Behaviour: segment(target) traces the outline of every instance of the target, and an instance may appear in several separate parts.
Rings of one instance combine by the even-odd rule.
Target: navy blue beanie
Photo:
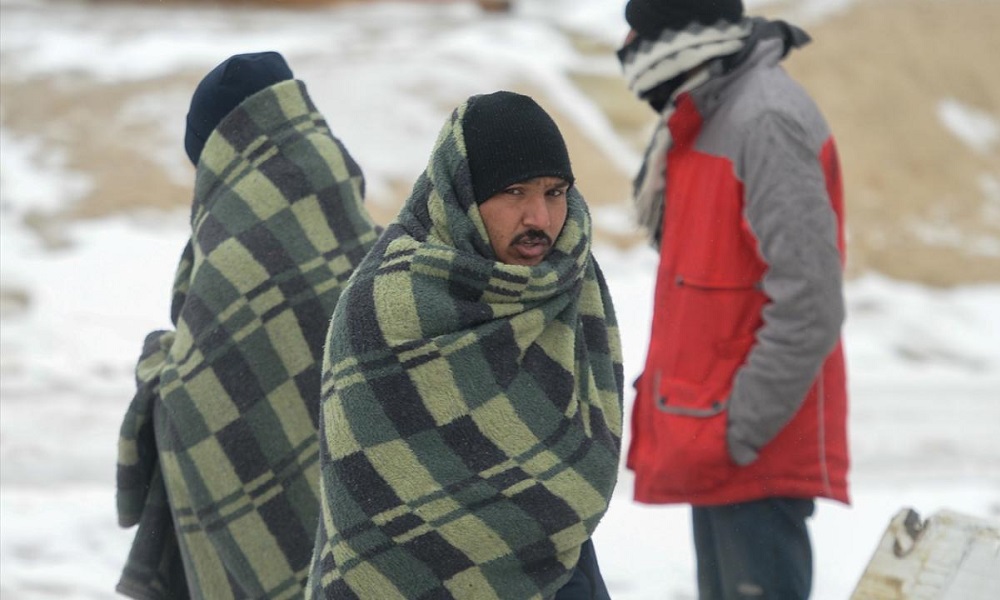
[[[470,99],[462,123],[465,143],[475,199],[479,205],[511,184],[542,176],[560,177],[572,185],[574,179],[565,142],[555,122],[531,97],[507,91],[499,91],[491,94],[475,96]]]
[[[216,67],[203,78],[194,92],[186,121],[185,150],[192,163],[197,166],[204,144],[212,132],[227,115],[247,98],[276,83],[293,78],[293,74],[283,57],[278,52],[264,52],[234,55]]]

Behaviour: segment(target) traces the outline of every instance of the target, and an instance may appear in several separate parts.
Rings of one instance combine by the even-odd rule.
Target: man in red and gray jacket
[[[650,342],[644,372],[637,382],[628,465],[635,473],[635,500],[645,503],[691,503],[700,598],[807,598],[811,587],[813,557],[806,521],[818,496],[848,503],[847,399],[841,329],[844,316],[842,277],[844,254],[842,186],[834,140],[816,105],[779,65],[788,52],[810,41],[804,32],[784,22],[745,18],[740,0],[630,0],[624,13],[632,29],[619,55],[629,87],[661,115],[635,186],[637,216],[660,253]]]

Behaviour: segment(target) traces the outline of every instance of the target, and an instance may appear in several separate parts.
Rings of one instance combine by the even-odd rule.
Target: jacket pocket
[[[752,345],[752,337],[762,324],[761,311],[767,297],[755,288],[753,281],[704,281],[678,276],[675,285],[663,298],[663,309],[670,319],[655,332],[650,345],[658,351],[651,357],[652,365],[664,368],[664,376],[695,383],[700,383],[719,378],[728,369],[745,357],[746,350]]]
[[[656,409],[653,413],[657,433],[659,470],[658,479],[664,490],[676,494],[697,493],[717,487],[736,472],[738,468],[729,456],[726,439],[728,405],[723,386],[700,385],[680,380],[660,378],[658,374],[654,384],[655,393],[653,399]]]

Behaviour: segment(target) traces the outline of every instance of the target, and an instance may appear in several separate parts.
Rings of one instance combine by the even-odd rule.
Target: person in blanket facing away
[[[502,91],[472,97],[455,109],[441,131],[429,161],[400,212],[354,274],[333,315],[324,356],[321,416],[322,513],[309,583],[311,598],[360,599],[493,599],[608,598],[589,539],[609,505],[616,482],[621,433],[623,376],[619,333],[608,288],[591,251],[591,221],[584,200],[576,188],[564,140],[552,118],[530,97]]]
[[[364,184],[361,171],[314,106],[302,81],[296,81],[281,54],[266,52],[233,56],[208,73],[195,90],[188,115],[185,148],[196,169],[190,236],[174,277],[170,330],[150,333],[136,368],[138,389],[122,423],[118,463],[118,518],[123,527],[139,526],[118,589],[122,594],[141,600],[176,599],[294,598],[303,596],[319,513],[319,452],[317,436],[321,361],[327,323],[348,278],[377,238],[377,229],[362,206]]]

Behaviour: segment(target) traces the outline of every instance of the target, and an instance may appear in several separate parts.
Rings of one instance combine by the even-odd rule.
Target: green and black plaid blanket
[[[134,598],[289,598],[302,597],[318,521],[319,455],[317,432],[322,350],[330,316],[350,275],[377,238],[376,228],[362,206],[363,182],[361,171],[313,106],[302,83],[288,80],[254,95],[226,117],[206,143],[197,171],[191,235],[175,278],[172,319],[176,329],[150,333],[137,367],[138,391],[124,418],[119,444],[118,511],[121,526],[140,526],[117,591]]]
[[[429,165],[397,218],[357,270],[335,311],[324,356],[321,420],[322,519],[309,582],[311,597],[385,600],[406,598],[509,599],[549,598],[568,580],[583,545],[605,513],[616,482],[621,430],[622,372],[619,335],[609,293],[590,248],[590,220],[582,197],[573,189],[568,198],[568,219],[547,260],[535,267],[495,263],[472,191],[461,126],[464,104],[442,130]]]

